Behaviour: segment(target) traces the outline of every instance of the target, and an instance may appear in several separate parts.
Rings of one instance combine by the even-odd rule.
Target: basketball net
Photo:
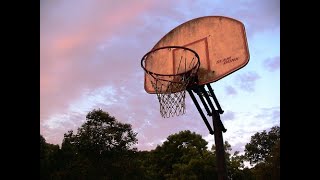
[[[152,72],[145,69],[146,72],[150,77],[151,84],[154,89],[160,104],[160,113],[163,118],[167,118],[175,116],[183,115],[185,112],[186,106],[185,104],[186,90],[189,85],[195,82],[197,73],[200,65],[199,58],[197,54],[193,51],[188,50],[187,48],[179,47],[182,51],[186,51],[189,55],[188,57],[190,58],[190,52],[192,55],[191,60],[186,60],[186,56],[181,55],[178,59],[178,65],[176,70],[177,74],[173,74],[169,75],[165,74],[157,74]]]

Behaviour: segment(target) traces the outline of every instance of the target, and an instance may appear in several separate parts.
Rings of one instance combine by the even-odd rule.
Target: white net
[[[156,92],[160,106],[160,113],[162,117],[166,118],[181,115],[185,113],[185,107],[186,109],[185,103],[186,89],[192,78],[191,76],[187,77],[187,74],[180,75],[181,77],[181,81],[179,82],[165,81],[159,78],[155,78],[155,83],[151,81],[152,85]]]
[[[175,47],[163,47],[152,51],[148,54],[143,57],[142,62],[148,60],[147,69],[142,65],[144,69],[149,76],[150,82],[154,90],[157,95],[158,100],[160,104],[160,113],[162,117],[167,118],[184,114],[186,108],[185,104],[186,90],[190,84],[195,82],[197,73],[200,65],[199,58],[196,52],[190,49],[183,47]],[[173,56],[175,57],[171,60],[168,59]],[[149,71],[151,70],[156,72]]]

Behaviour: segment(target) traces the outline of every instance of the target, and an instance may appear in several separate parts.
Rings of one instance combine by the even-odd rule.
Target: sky
[[[113,116],[120,122],[131,124],[133,131],[137,132],[138,150],[151,150],[162,143],[170,135],[183,130],[189,130],[201,135],[208,143],[209,149],[214,143],[214,136],[210,134],[188,93],[186,97],[186,113],[181,116],[170,118],[162,118],[159,111],[159,104],[156,95],[146,93],[144,89],[144,72],[140,65],[142,57],[165,35],[174,28],[183,23],[192,19],[204,16],[227,16],[241,21],[245,26],[250,56],[249,64],[239,70],[211,84],[224,112],[220,117],[227,131],[223,136],[224,141],[228,141],[234,151],[243,152],[246,144],[255,133],[267,130],[274,126],[280,126],[280,1],[274,0],[242,0],[238,1],[228,0],[120,0],[42,0],[40,7],[40,132],[48,143],[61,145],[64,134],[71,130],[75,132],[85,121],[86,114],[94,109],[101,109]]]

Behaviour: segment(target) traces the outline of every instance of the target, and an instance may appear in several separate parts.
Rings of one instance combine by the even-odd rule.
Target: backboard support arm
[[[219,113],[221,114],[225,113],[224,112],[221,107],[216,97],[212,88],[210,84],[206,84],[207,87],[210,93],[210,94],[214,101],[217,107]]]
[[[211,127],[208,121],[201,108],[200,107],[200,106],[195,97],[191,89],[187,89],[188,93],[189,93],[191,98],[196,106],[202,118],[208,129],[210,134],[213,135],[214,133],[214,132]]]

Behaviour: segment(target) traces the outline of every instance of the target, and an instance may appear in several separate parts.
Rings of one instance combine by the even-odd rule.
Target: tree
[[[216,177],[214,165],[215,160],[212,154],[208,151],[206,146],[208,143],[203,139],[201,135],[195,133],[191,133],[188,129],[175,134],[168,136],[167,140],[160,146],[157,146],[155,150],[151,151],[152,154],[150,162],[153,168],[152,173],[158,175],[153,179],[187,179],[185,178],[194,179],[208,179]]]
[[[87,177],[93,179],[101,179],[124,178],[128,175],[127,172],[132,172],[136,167],[131,160],[136,149],[131,146],[137,143],[136,137],[137,133],[133,132],[131,125],[119,122],[116,119],[100,109],[95,109],[86,115],[86,122],[78,129],[76,134],[70,131],[64,135],[64,139],[62,145],[62,155],[65,160],[65,170],[63,174],[68,177],[79,178],[83,178]],[[122,170],[126,169],[126,171]]]
[[[154,150],[150,150],[152,151],[138,151],[136,154],[136,161],[138,161],[138,162],[142,176],[144,177],[142,178],[139,179],[151,180],[156,179],[160,179],[159,170],[156,162],[157,162],[158,157],[154,152]]]
[[[40,160],[45,158],[46,150],[46,141],[44,137],[40,134]]]
[[[59,150],[60,150],[58,145],[55,145],[47,143],[46,142],[45,138],[40,134],[40,175],[41,179],[50,179],[52,173],[56,171],[59,166]]]
[[[253,172],[257,180],[272,179],[276,180],[281,178],[280,177],[280,126],[274,126],[267,134],[266,129],[260,133],[259,132],[253,135],[251,139],[250,143],[246,144],[245,149],[245,157],[249,160],[251,164],[255,164],[254,169],[253,167]]]
[[[251,138],[251,142],[245,145],[245,155],[250,162],[251,165],[254,164],[261,162],[265,162],[266,158],[270,157],[272,149],[280,140],[280,128],[279,126],[275,126],[271,128],[271,130],[267,133],[265,129],[264,131],[260,133],[258,132],[254,134]]]
[[[43,179],[49,179],[49,174],[47,165],[47,161],[46,142],[45,138],[40,134],[40,178]]]
[[[119,122],[116,119],[100,109],[98,110],[94,110],[88,113],[86,117],[87,121],[79,128],[77,133],[75,136],[73,143],[77,146],[78,150],[89,155],[90,154],[103,154],[104,152],[115,151],[124,151],[129,150],[133,145],[137,143],[136,137],[137,133],[133,132],[130,124],[127,124]]]
[[[245,158],[244,155],[240,155],[239,152],[240,151],[235,151],[233,155],[231,153],[232,149],[231,146],[228,141],[225,141],[224,144],[225,155],[227,170],[228,177],[229,179],[238,180],[249,180],[253,178],[253,176],[249,173],[251,173],[249,169],[244,169],[244,162]],[[215,146],[213,143],[211,150],[213,153],[215,157],[216,155],[215,150],[216,150]]]

